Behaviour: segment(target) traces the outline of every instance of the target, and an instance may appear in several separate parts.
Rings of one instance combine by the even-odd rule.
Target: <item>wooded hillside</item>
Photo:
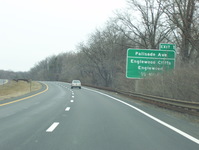
[[[192,101],[199,101],[199,69],[198,65],[199,51],[199,0],[144,0],[141,2],[138,0],[128,0],[128,8],[115,13],[115,17],[109,19],[103,28],[97,29],[89,36],[86,42],[79,43],[75,52],[68,52],[49,57],[37,63],[28,73],[30,78],[34,80],[48,80],[65,81],[70,82],[74,79],[78,79],[82,81],[82,83],[87,84],[102,86],[148,94]],[[153,49],[159,49],[159,43],[172,43],[177,45],[176,65],[175,70],[144,79],[138,81],[135,88],[135,80],[126,78],[126,52],[128,48]]]

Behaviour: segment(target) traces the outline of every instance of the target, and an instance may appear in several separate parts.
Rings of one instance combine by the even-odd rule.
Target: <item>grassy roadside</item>
[[[9,83],[2,85],[0,85],[0,100],[3,100],[8,99],[14,97],[20,96],[31,92],[36,91],[40,89],[41,89],[42,85],[39,82],[33,81],[29,83],[28,83],[24,81],[14,82],[16,81],[10,81]]]

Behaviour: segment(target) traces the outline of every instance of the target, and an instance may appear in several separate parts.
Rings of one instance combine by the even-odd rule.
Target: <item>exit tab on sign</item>
[[[160,43],[159,48],[161,50],[172,50],[176,51],[176,45],[174,44],[172,44]]]
[[[166,71],[174,69],[175,65],[175,50],[159,50],[141,49],[128,49],[127,52],[126,74],[127,79],[128,78],[132,78],[139,79],[143,78],[147,76],[151,76],[151,75]]]

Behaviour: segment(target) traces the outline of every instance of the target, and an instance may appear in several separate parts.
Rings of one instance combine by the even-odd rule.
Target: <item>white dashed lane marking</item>
[[[65,111],[69,111],[70,109],[70,107],[66,107]]]
[[[59,122],[55,122],[45,131],[48,132],[53,132],[55,128],[59,125]]]
[[[59,122],[55,122],[45,131],[48,132],[53,132],[59,124]],[[65,111],[70,111],[70,107],[66,107]],[[72,92],[72,98],[74,98],[74,93],[71,89],[70,91]],[[75,101],[71,99],[70,102],[72,103]],[[65,88],[68,88],[62,85],[59,85]]]

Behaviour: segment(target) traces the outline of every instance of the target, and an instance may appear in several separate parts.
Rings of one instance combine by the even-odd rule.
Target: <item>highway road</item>
[[[12,103],[8,103],[8,101],[1,102],[0,107],[0,150],[199,150],[199,140],[177,128],[151,115],[147,112],[140,109],[139,104],[132,102],[131,104],[114,97],[95,90],[83,87],[82,89],[70,89],[70,84],[59,82],[44,82],[49,87],[46,91],[35,96]]]

